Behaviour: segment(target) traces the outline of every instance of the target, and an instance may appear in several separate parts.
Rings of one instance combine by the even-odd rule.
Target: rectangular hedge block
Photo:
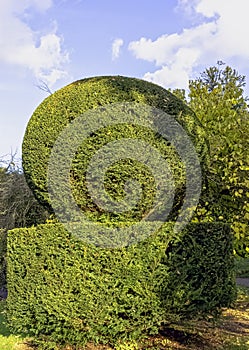
[[[113,249],[106,249],[87,244],[71,235],[61,224],[48,224],[30,228],[15,229],[8,232],[7,275],[8,281],[8,322],[14,331],[34,335],[63,344],[66,343],[83,345],[89,341],[114,344],[120,340],[135,339],[157,332],[160,326],[181,318],[205,317],[209,315],[216,315],[222,307],[230,306],[236,296],[232,240],[229,227],[221,224],[190,224],[178,235],[173,234],[173,223],[165,223],[160,230],[143,241],[125,248]]]

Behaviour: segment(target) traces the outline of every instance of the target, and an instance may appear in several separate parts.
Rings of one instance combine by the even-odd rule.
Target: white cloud
[[[183,29],[181,33],[165,34],[161,36],[154,41],[148,38],[142,38],[129,44],[129,48],[138,59],[143,59],[155,63],[155,66],[159,68],[145,74],[144,78],[167,87],[187,87],[189,79],[193,78],[193,74],[198,67],[216,63],[217,60],[243,62],[249,60],[249,46],[246,41],[249,36],[248,16],[249,4],[248,0],[196,0],[192,2],[185,0],[178,0],[178,10],[184,8],[189,15],[198,17],[201,22],[197,25],[187,29]]]
[[[178,0],[177,2],[177,6],[175,8],[176,13],[178,10],[179,12],[182,11],[188,15],[189,16],[193,15],[195,12],[195,7],[199,0],[191,0],[193,1],[185,0]]]
[[[198,50],[193,50],[186,48],[182,48],[178,50],[175,56],[175,60],[169,65],[164,65],[158,70],[154,73],[146,73],[144,77],[145,79],[166,87],[176,87],[187,88],[188,84],[189,76],[191,73],[191,68],[197,60],[200,54]]]
[[[216,15],[217,14],[222,15],[220,14],[224,11],[222,10],[227,7],[227,4],[229,8],[229,4],[227,1],[225,5],[225,3],[224,0],[222,1],[223,0],[216,1],[218,0],[204,0],[197,2],[195,9],[196,12],[201,14],[208,18],[210,18]]]
[[[20,1],[16,0],[10,0],[6,1],[2,1],[0,4],[0,11],[1,15],[4,14],[6,15],[11,12],[15,12],[16,14],[20,14],[30,7],[42,12],[47,10],[52,6],[53,2],[53,0],[24,0]]]
[[[52,5],[52,0],[8,0],[8,2],[2,2],[0,6],[0,44],[1,48],[0,55],[0,62],[12,65],[17,65],[31,70],[34,75],[37,79],[41,79],[45,81],[49,84],[53,84],[59,79],[65,76],[66,72],[63,70],[63,66],[68,60],[68,53],[62,50],[62,38],[56,34],[56,28],[46,34],[42,34],[38,32],[34,32],[28,24],[22,20],[26,11],[31,9],[34,11],[42,12],[48,10]]]
[[[120,50],[124,43],[122,39],[118,38],[114,40],[112,44],[112,60],[114,60],[118,58],[120,54]]]

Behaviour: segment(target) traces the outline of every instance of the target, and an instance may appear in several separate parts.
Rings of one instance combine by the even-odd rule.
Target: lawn
[[[118,350],[159,350],[163,349],[174,350],[197,350],[201,349],[206,350],[249,350],[249,288],[238,287],[238,297],[236,303],[233,308],[223,309],[222,317],[216,325],[209,322],[190,322],[183,324],[176,324],[169,328],[162,330],[161,334],[155,337],[151,337],[139,344],[121,345],[115,349]],[[5,324],[5,302],[0,302],[0,350],[24,350],[37,349],[37,347],[31,347],[31,339],[27,339],[11,334]],[[107,346],[96,346],[89,344],[84,350],[112,350]],[[67,347],[62,350],[74,350]]]

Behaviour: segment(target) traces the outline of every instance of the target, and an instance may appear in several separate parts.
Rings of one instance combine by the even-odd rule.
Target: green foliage
[[[231,241],[228,226],[221,224],[190,224],[181,234],[173,235],[173,223],[167,223],[157,232],[138,244],[118,249],[106,249],[87,244],[68,233],[61,224],[47,224],[27,229],[23,228],[10,231],[8,235],[8,321],[12,329],[62,344],[84,344],[88,341],[113,344],[128,340],[136,340],[149,334],[157,333],[159,327],[163,324],[177,320],[211,315],[215,316],[220,309],[231,304],[235,297],[235,283],[233,273],[233,259]]]
[[[245,278],[249,278],[249,259],[247,258],[236,257],[235,265],[236,267],[236,276],[238,277]]]
[[[45,222],[48,216],[48,212],[37,202],[32,192],[27,185],[22,169],[19,167],[14,155],[12,155],[10,161],[0,161],[4,167],[0,167],[0,289],[5,288],[7,283],[6,278],[6,236],[8,230],[19,227],[27,227]]]
[[[208,223],[188,225],[181,233],[175,233],[172,222],[162,223],[161,228],[150,235],[145,235],[152,222],[142,221],[152,209],[156,188],[152,172],[143,163],[130,158],[121,157],[109,167],[105,174],[105,189],[116,202],[122,200],[126,193],[125,188],[128,180],[138,180],[143,192],[135,210],[120,213],[106,212],[91,199],[88,193],[86,171],[95,154],[113,141],[124,139],[142,140],[159,151],[171,170],[175,186],[173,209],[169,218],[174,220],[183,203],[186,187],[186,165],[180,158],[172,143],[165,139],[151,127],[136,125],[127,122],[103,127],[92,133],[77,149],[67,179],[75,201],[82,212],[99,224],[93,225],[89,220],[83,230],[78,222],[71,220],[69,232],[58,222],[29,228],[15,229],[8,232],[8,321],[14,331],[37,336],[48,344],[70,344],[85,345],[88,341],[96,343],[123,344],[157,332],[162,325],[183,319],[216,317],[222,308],[230,305],[236,297],[232,241],[228,225]],[[100,108],[105,113],[107,107],[117,103],[136,102],[142,114],[144,104],[153,107],[174,117],[191,139],[201,162],[204,184],[208,149],[203,128],[191,109],[178,98],[163,88],[138,79],[121,77],[99,77],[81,80],[71,84],[51,95],[36,109],[28,124],[23,143],[23,164],[27,181],[38,200],[52,211],[48,188],[48,165],[52,149],[62,131],[67,130],[67,126],[88,111]],[[103,248],[104,227],[118,227],[118,231],[125,226],[132,227],[126,238],[115,235],[109,237],[119,248]],[[62,187],[59,209],[64,210],[64,204],[68,199]],[[64,151],[57,150],[63,157],[57,162],[63,164]],[[143,230],[134,224],[139,221],[143,222]],[[130,115],[136,115],[135,109],[129,109]],[[65,137],[64,144],[70,143],[70,139]],[[183,91],[178,90],[179,97],[183,97]],[[93,244],[86,243],[88,235]],[[154,123],[159,125],[161,115]],[[92,119],[88,123],[92,127]]]
[[[3,350],[31,350],[31,347],[27,345],[29,343],[29,339],[24,339],[23,337],[11,334],[11,333],[7,325],[6,318],[6,302],[4,301],[0,301],[0,349]]]
[[[6,231],[2,229],[0,229],[0,290],[6,287],[6,259],[7,243],[7,239],[6,241],[7,236]]]
[[[47,176],[48,160],[55,142],[60,134],[71,121],[80,116],[89,110],[120,102],[136,102],[142,105],[147,104],[175,117],[178,122],[182,125],[191,138],[200,157],[201,162],[204,167],[207,148],[202,127],[192,111],[179,99],[165,89],[151,83],[133,78],[117,77],[99,77],[86,79],[75,82],[63,88],[47,98],[35,111],[28,124],[23,143],[23,165],[28,184],[41,203],[46,204],[51,210],[47,186]],[[143,189],[143,195],[134,212],[128,212],[124,214],[105,214],[101,208],[95,204],[89,195],[86,185],[86,170],[92,156],[108,142],[125,138],[138,138],[149,143],[152,147],[156,147],[167,161],[173,174],[176,190],[174,209],[178,209],[182,204],[185,188],[185,176],[184,165],[171,144],[148,128],[127,123],[125,124],[101,128],[90,136],[79,148],[73,160],[70,175],[70,184],[74,198],[79,207],[87,214],[97,220],[120,221],[139,220],[145,216],[151,208],[155,192],[154,180],[150,171],[138,161],[128,159],[122,160],[109,169],[105,178],[105,186],[108,193],[114,200],[118,201],[124,197],[124,183],[129,177],[138,181]],[[66,196],[61,195],[61,205]]]
[[[222,68],[223,63],[219,61],[217,66],[208,68],[202,73],[200,78],[190,81],[189,87],[188,104],[195,112],[197,116],[205,127],[206,135],[208,141],[210,145],[210,157],[208,169],[208,192],[209,196],[202,201],[197,211],[196,220],[202,221],[204,220],[229,222],[232,226],[233,232],[236,239],[235,246],[236,252],[240,255],[244,256],[249,255],[249,162],[248,141],[249,115],[247,105],[247,100],[243,95],[243,89],[245,85],[245,77],[240,75],[229,66]],[[184,95],[177,90],[176,93],[186,101]]]
[[[200,317],[208,313],[211,305],[219,311],[219,306],[224,305],[229,305],[234,299],[236,295],[234,287],[234,259],[232,255],[233,248],[229,225],[224,225],[217,223],[207,224],[203,223],[198,225],[189,225],[188,229],[179,241],[173,242],[166,251],[165,263],[170,267],[170,272],[164,294],[165,297],[164,302],[167,309],[177,310],[177,314],[189,317],[193,313],[199,313]]]

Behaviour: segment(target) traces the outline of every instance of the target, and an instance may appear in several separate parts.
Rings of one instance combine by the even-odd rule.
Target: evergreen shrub
[[[62,223],[39,225],[35,227],[15,229],[8,232],[8,321],[14,331],[30,334],[54,343],[83,345],[89,342],[114,344],[127,340],[136,340],[149,334],[156,334],[160,327],[177,320],[217,316],[222,307],[229,306],[235,298],[235,281],[233,273],[233,256],[232,239],[228,226],[222,224],[204,223],[190,223],[181,231],[176,234],[173,222],[182,207],[187,189],[187,164],[180,157],[173,144],[164,138],[152,128],[130,123],[121,123],[100,128],[83,141],[75,152],[68,178],[76,205],[90,218],[84,228],[74,220],[68,220],[72,229],[66,230]],[[117,76],[89,78],[75,82],[49,96],[36,110],[29,121],[23,143],[23,165],[28,184],[39,201],[53,211],[48,188],[48,166],[53,148],[62,131],[86,112],[100,108],[105,111],[108,106],[126,102],[134,102],[141,105],[141,112],[145,104],[172,116],[180,124],[191,140],[199,158],[203,173],[203,188],[205,184],[205,169],[208,156],[208,147],[205,140],[205,132],[195,115],[182,101],[168,91],[154,84],[138,79]],[[153,207],[156,190],[155,181],[149,167],[132,158],[122,159],[109,167],[104,179],[106,192],[117,202],[125,196],[125,184],[131,177],[140,183],[143,194],[135,208],[121,213],[106,212],[91,199],[86,185],[86,171],[93,156],[107,144],[115,140],[138,138],[156,148],[168,163],[175,185],[174,201],[168,222],[163,222],[153,234],[146,235],[146,227],[158,219],[143,220]],[[131,227],[127,245],[123,244],[122,237],[108,237],[117,241],[114,249],[101,243],[105,226],[117,228],[118,233],[123,226]],[[62,190],[58,203],[65,212],[67,198]],[[143,222],[143,230],[132,224]],[[162,125],[159,116],[155,123]],[[83,239],[90,235],[91,241]],[[129,114],[137,113],[130,109]],[[195,164],[192,157],[189,163]],[[71,141],[65,138],[65,144]],[[191,174],[195,178],[194,168]],[[191,210],[191,204],[186,210]]]
[[[205,132],[195,115],[181,100],[165,89],[152,83],[137,79],[119,76],[105,76],[83,79],[70,84],[51,95],[42,102],[35,111],[29,121],[24,138],[22,151],[24,172],[28,183],[38,200],[47,206],[52,211],[48,190],[48,163],[52,148],[61,132],[73,121],[88,111],[118,103],[131,102],[140,104],[142,114],[142,105],[148,105],[174,117],[187,133],[192,141],[200,160],[201,164],[204,168],[208,152],[208,148],[205,140]],[[151,208],[155,193],[154,179],[151,173],[144,164],[132,159],[123,159],[113,165],[108,171],[105,177],[105,189],[116,202],[124,197],[124,184],[127,179],[132,178],[138,181],[143,189],[143,194],[134,211],[121,214],[111,213],[106,214],[92,199],[88,191],[86,183],[86,170],[92,157],[106,144],[118,139],[130,138],[143,140],[158,150],[167,161],[173,177],[175,186],[175,194],[172,212],[169,219],[173,220],[177,216],[176,212],[182,206],[185,190],[185,165],[181,160],[173,145],[151,129],[136,125],[127,124],[113,125],[104,127],[95,132],[82,143],[76,153],[72,163],[72,168],[70,172],[70,185],[75,201],[84,213],[95,220],[101,220],[122,222],[137,220],[141,220]],[[67,197],[62,194],[60,205],[63,211],[63,204]]]
[[[2,290],[6,288],[6,261],[7,243],[7,237],[6,230],[2,229],[0,229],[0,290]]]
[[[149,334],[157,333],[159,328],[166,324],[180,319],[201,318],[208,316],[216,316],[220,309],[229,305],[235,300],[236,292],[233,271],[232,241],[228,226],[223,224],[195,223],[190,224],[178,235],[173,234],[173,223],[165,223],[158,232],[139,243],[118,249],[106,249],[87,244],[71,235],[61,224],[47,224],[29,228],[14,229],[8,233],[8,322],[14,331],[25,333],[62,344],[70,343],[83,345],[89,342],[114,344],[120,341],[138,339]]]

